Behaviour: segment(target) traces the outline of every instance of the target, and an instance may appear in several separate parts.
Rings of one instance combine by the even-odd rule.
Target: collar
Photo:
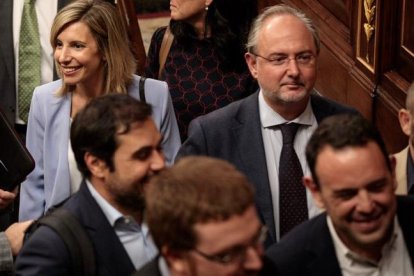
[[[136,222],[132,216],[125,216],[121,213],[115,208],[104,198],[100,195],[88,179],[86,179],[86,184],[92,196],[95,200],[107,219],[110,224],[113,228],[118,228],[120,227],[125,230],[129,229],[132,231],[141,231],[145,237],[149,237],[149,230],[148,226],[144,223],[140,224]]]
[[[357,262],[359,263],[363,263],[375,266],[378,266],[380,261],[378,262],[365,258],[354,252],[349,249],[342,241],[337,234],[332,222],[331,218],[327,215],[327,222],[330,234],[332,238],[337,256],[340,263],[343,262],[350,266]],[[396,245],[396,241],[398,237],[402,237],[402,232],[397,217],[395,215],[391,238],[383,247],[382,252],[382,257],[388,252]]]
[[[297,117],[293,121],[288,121],[272,109],[266,102],[263,95],[262,89],[261,88],[258,97],[259,107],[259,111],[261,123],[263,128],[268,128],[289,122],[297,123],[303,125],[311,126],[315,118],[312,109],[311,104],[309,100],[305,109],[304,112]]]

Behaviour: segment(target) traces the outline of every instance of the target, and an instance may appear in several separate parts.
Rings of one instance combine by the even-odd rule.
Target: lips
[[[70,75],[78,71],[81,67],[82,66],[78,66],[74,67],[61,67],[61,69],[63,73],[63,74],[68,75]]]
[[[368,233],[377,230],[381,225],[381,219],[382,217],[381,213],[379,213],[377,214],[372,216],[368,218],[353,218],[353,222],[356,226],[361,232]]]
[[[282,83],[282,86],[295,87],[302,87],[305,85],[301,83]]]

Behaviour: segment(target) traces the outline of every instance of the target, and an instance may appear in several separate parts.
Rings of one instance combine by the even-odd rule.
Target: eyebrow
[[[276,56],[289,56],[289,54],[282,52],[275,52],[270,54],[269,53],[269,57]],[[311,50],[304,50],[296,53],[294,53],[296,57],[297,56],[303,54],[313,54],[313,51]]]

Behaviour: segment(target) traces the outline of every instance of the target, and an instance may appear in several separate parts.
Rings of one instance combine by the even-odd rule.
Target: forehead
[[[252,206],[247,208],[243,214],[239,215],[235,215],[224,221],[213,221],[205,223],[199,223],[195,224],[194,228],[197,235],[197,247],[206,251],[207,252],[217,252],[221,250],[227,249],[237,245],[243,244],[250,241],[257,232],[261,224],[257,216],[256,210],[254,206]]]
[[[118,146],[117,151],[124,152],[122,151],[127,151],[131,153],[135,149],[142,147],[149,146],[157,146],[161,139],[161,135],[156,126],[152,118],[148,118],[148,119],[142,122],[136,122],[131,124],[128,132],[123,134],[123,127],[118,130],[122,133],[117,135],[117,140]]]
[[[70,23],[63,28],[62,29],[58,36],[58,38],[63,38],[61,37],[68,38],[76,38],[80,40],[93,39],[93,37],[90,29],[88,25],[83,22],[79,21],[75,21],[75,22]]]
[[[326,146],[319,152],[316,163],[315,170],[319,180],[322,189],[325,188],[341,189],[362,187],[376,180],[386,178],[390,176],[390,172],[387,166],[385,158],[379,147],[375,142],[372,141],[363,146],[351,146],[340,149],[335,149],[330,146]]]
[[[258,48],[264,50],[264,51],[269,50],[272,52],[280,53],[284,52],[288,53],[294,51],[298,51],[309,50],[316,51],[316,49],[312,34],[301,20],[292,15],[278,15],[266,19],[261,30],[259,31],[258,38]]]

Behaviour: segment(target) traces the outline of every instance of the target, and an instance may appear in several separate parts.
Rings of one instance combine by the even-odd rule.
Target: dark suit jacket
[[[134,272],[135,268],[121,242],[102,211],[90,193],[85,183],[83,181],[79,191],[70,198],[63,206],[77,217],[79,221],[84,227],[91,240],[94,247],[97,265],[97,275],[129,275]],[[16,275],[73,275],[71,262],[69,253],[62,239],[50,228],[46,226],[40,226],[32,235],[29,240],[25,243],[16,261]]]
[[[160,272],[158,261],[159,261],[159,257],[157,257],[143,266],[143,267],[133,274],[130,276],[162,276],[161,271]]]
[[[329,231],[326,219],[326,214],[324,213],[296,227],[282,239],[279,243],[272,246],[266,252],[263,271],[261,275],[300,276],[298,275],[317,276],[321,276],[325,275],[329,276],[342,275],[332,239]],[[411,263],[414,264],[414,222],[413,218],[414,208],[414,197],[397,197],[397,214],[407,248],[411,259]]]
[[[16,88],[15,69],[13,34],[13,0],[0,0],[0,32],[1,36],[0,51],[0,106],[3,110],[11,123],[14,125],[16,108]],[[71,0],[58,0],[58,9],[61,9],[64,5],[68,4]]]
[[[189,155],[205,155],[224,159],[235,165],[238,169],[244,173],[253,184],[256,191],[256,204],[258,208],[259,215],[264,223],[268,226],[270,236],[266,242],[266,246],[276,242],[274,219],[270,187],[266,162],[261,127],[258,103],[258,91],[252,95],[206,115],[196,118],[190,123],[188,138],[183,144],[178,154],[178,158]],[[313,95],[311,98],[311,105],[315,116],[318,122],[331,115],[348,112],[357,113],[354,109],[339,104],[326,98]]]

